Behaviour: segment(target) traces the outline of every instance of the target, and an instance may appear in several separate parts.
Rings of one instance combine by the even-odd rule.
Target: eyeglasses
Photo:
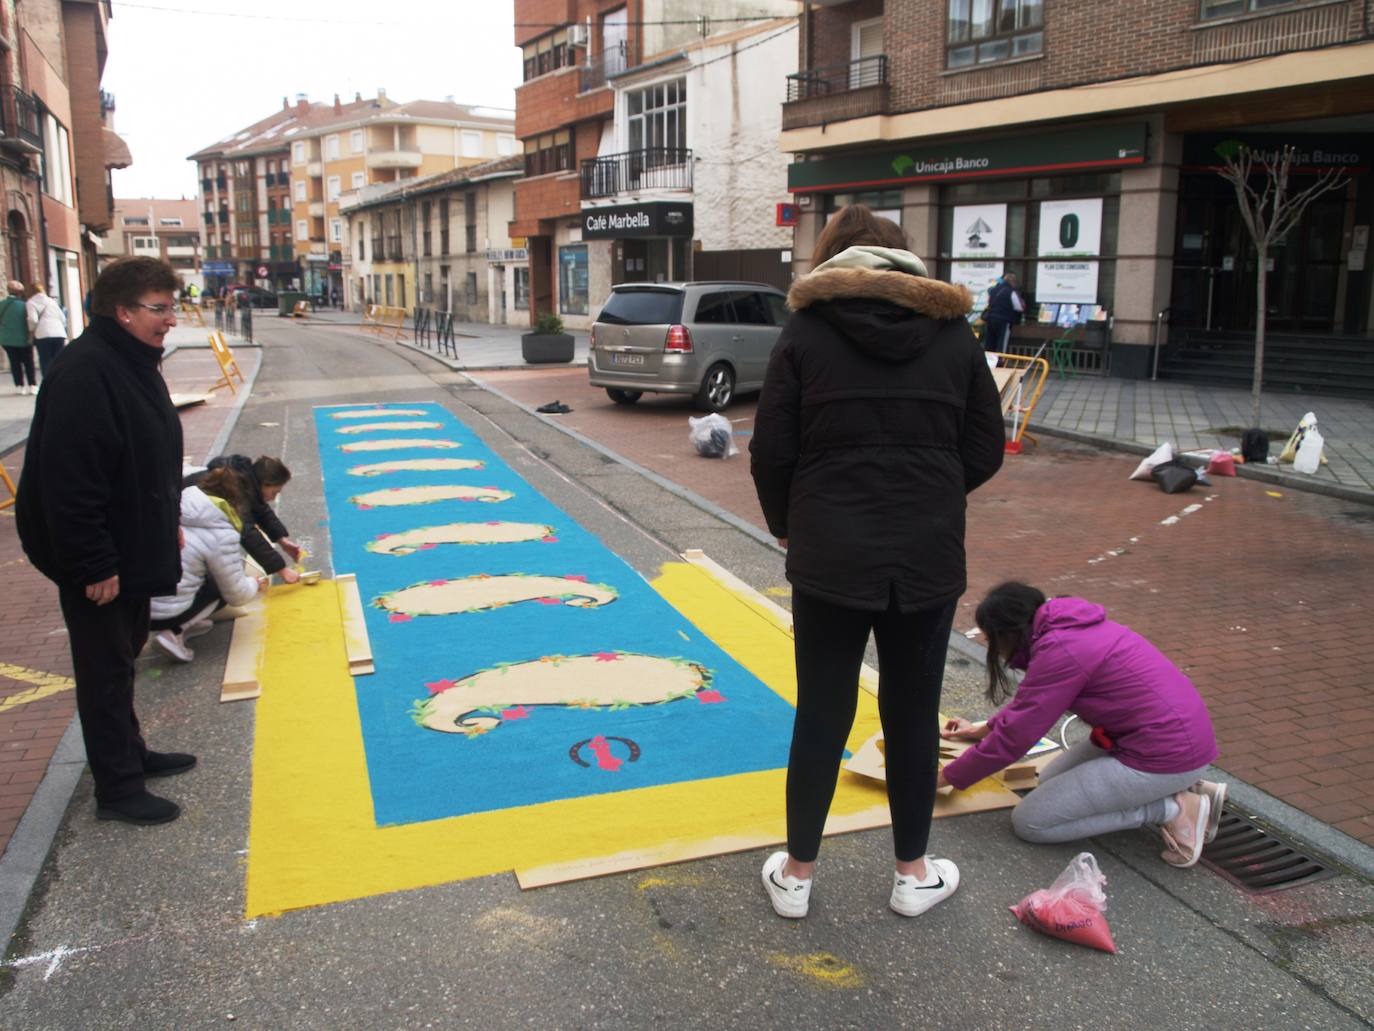
[[[164,317],[175,312],[175,306],[170,304],[149,304],[138,302],[135,306],[145,309],[160,317]]]

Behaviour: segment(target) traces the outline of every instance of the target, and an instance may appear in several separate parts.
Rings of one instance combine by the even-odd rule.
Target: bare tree
[[[1295,153],[1293,145],[1283,145],[1273,156],[1261,155],[1244,145],[1224,158],[1224,166],[1217,172],[1233,186],[1242,218],[1257,251],[1256,288],[1256,340],[1252,387],[1252,426],[1260,427],[1261,394],[1267,314],[1267,261],[1270,248],[1282,241],[1297,224],[1308,206],[1322,194],[1345,186],[1348,177],[1339,169],[1327,169],[1319,173],[1314,183],[1299,192],[1290,192],[1290,175]]]

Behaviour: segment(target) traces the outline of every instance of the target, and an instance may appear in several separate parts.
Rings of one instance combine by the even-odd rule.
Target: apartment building
[[[1162,374],[1216,381],[1244,379],[1249,359],[1216,357],[1254,338],[1257,265],[1231,189],[1215,171],[1241,143],[1267,155],[1288,144],[1298,148],[1296,189],[1324,170],[1341,169],[1347,185],[1317,200],[1268,260],[1269,333],[1323,365],[1351,352],[1366,360],[1371,353],[1371,282],[1366,257],[1374,204],[1374,29],[1367,4],[1356,0],[1158,0],[1149,4],[1102,5],[1073,0],[812,0],[800,27],[800,70],[789,77],[781,146],[793,159],[787,181],[799,207],[795,249],[800,271],[829,213],[858,200],[898,220],[936,273],[979,291],[1003,272],[1016,272],[1034,307],[1012,343],[1029,351],[1072,324],[1115,377],[1153,376],[1158,342]],[[1349,386],[1349,376],[1306,376],[1303,389]]]
[[[796,65],[792,54],[770,49],[755,28],[797,14],[802,5],[791,0],[687,2],[671,0],[515,0],[515,43],[522,48],[524,82],[517,88],[516,131],[523,148],[526,175],[517,183],[511,237],[528,246],[532,320],[542,312],[556,312],[573,328],[590,325],[614,282],[635,278],[691,278],[694,253],[701,251],[773,250],[764,267],[780,265],[788,241],[762,217],[741,221],[743,197],[751,193],[769,221],[775,221],[773,198],[784,199],[781,164],[770,154],[783,87],[775,83]],[[751,77],[770,63],[776,69],[767,86]],[[703,174],[711,185],[701,205],[693,200]],[[771,31],[793,34],[784,51],[795,47],[795,29],[780,22]],[[709,241],[696,230],[699,213],[710,230]],[[747,259],[738,255],[717,264],[732,268]],[[756,225],[755,246],[749,246],[747,224]]]
[[[234,283],[253,283],[274,289],[301,289],[315,296],[344,296],[344,257],[348,244],[338,202],[345,192],[478,163],[516,150],[510,113],[435,101],[394,102],[381,90],[375,98],[354,97],[353,101],[312,102],[303,93],[283,102],[281,110],[189,156],[198,164],[201,205],[206,228],[204,242],[206,282],[211,290]]]
[[[202,227],[200,206],[195,199],[116,199],[114,203],[114,225],[101,248],[101,267],[123,256],[145,256],[167,261],[177,272],[185,286],[196,285],[200,290],[205,287],[201,266],[201,245]]]
[[[346,306],[354,311],[369,303],[430,308],[450,313],[459,321],[501,324],[519,321],[528,310],[529,272],[526,250],[513,246],[507,230],[513,211],[514,181],[522,174],[524,162],[518,154],[419,178],[363,187],[342,196],[340,208],[352,244],[345,254]]]
[[[343,255],[350,245],[339,206],[342,195],[370,185],[422,178],[445,171],[479,164],[516,153],[512,112],[441,101],[420,100],[391,105],[381,90],[375,106],[336,117],[325,124],[297,134],[290,142],[291,198],[296,257],[303,270],[302,287],[312,294],[343,297]]]

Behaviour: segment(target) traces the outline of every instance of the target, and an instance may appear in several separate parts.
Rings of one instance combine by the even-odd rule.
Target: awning
[[[107,127],[102,127],[102,136],[105,158],[105,168],[110,169],[120,169],[128,167],[132,164],[131,153],[127,144],[118,133]]]

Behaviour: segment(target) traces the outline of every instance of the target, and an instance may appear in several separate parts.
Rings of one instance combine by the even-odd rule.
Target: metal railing
[[[581,93],[605,87],[609,79],[626,71],[637,63],[637,55],[634,47],[627,41],[621,41],[591,57],[579,69],[579,84]]]
[[[456,359],[457,355],[452,313],[428,308],[416,308],[413,313],[414,329],[414,343],[425,350],[433,350],[440,354],[446,354]]]
[[[790,102],[886,84],[888,80],[888,64],[886,55],[876,55],[848,62],[824,66],[788,75],[786,100]]]
[[[230,301],[215,299],[213,303],[215,328],[223,332],[240,337],[247,342],[253,342],[253,309],[249,306],[239,306]]]
[[[580,171],[581,197],[587,199],[612,196],[622,193],[646,189],[670,189],[691,190],[693,185],[693,156],[690,148],[653,148],[583,160]]]
[[[17,144],[27,150],[41,151],[43,146],[37,104],[33,96],[15,85],[5,85],[0,92],[0,130],[3,134],[4,142]]]

